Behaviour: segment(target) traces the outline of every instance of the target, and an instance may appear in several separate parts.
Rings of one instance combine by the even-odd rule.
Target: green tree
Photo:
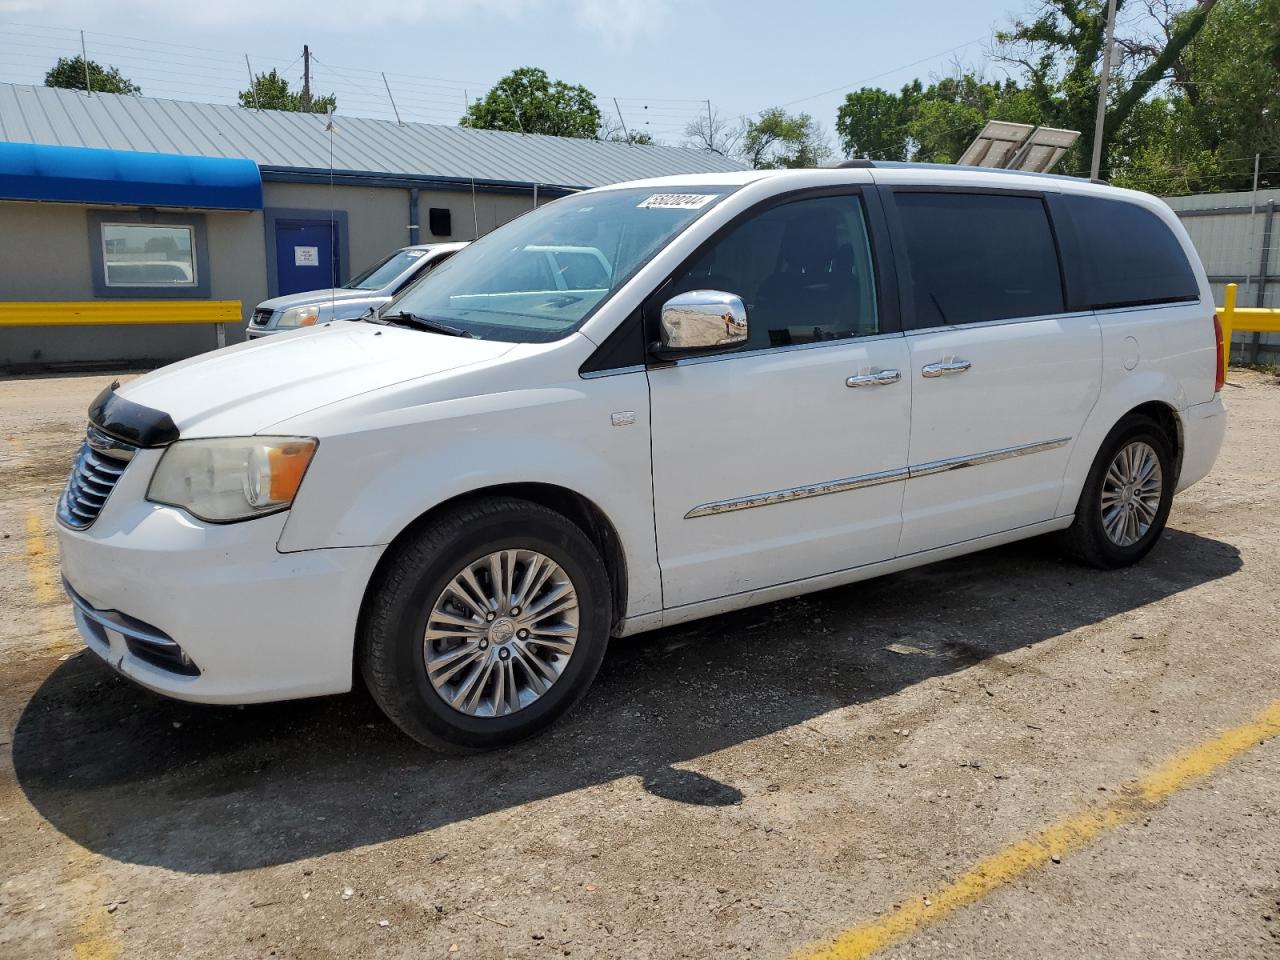
[[[1181,94],[1183,121],[1169,147],[1171,151],[1184,150],[1189,139],[1219,158],[1221,189],[1247,189],[1252,181],[1252,156],[1280,157],[1280,0],[1220,0],[1213,14],[1174,67],[1174,86]]]
[[[957,76],[945,78],[926,87],[918,80],[905,85],[896,96],[878,88],[864,88],[849,94],[837,113],[836,130],[845,155],[876,159],[955,163],[989,118],[1035,124],[1042,118],[1031,94],[1013,81],[990,82],[968,71]]]
[[[656,142],[651,135],[645,132],[624,127],[620,120],[616,120],[607,115],[603,115],[600,128],[597,133],[597,139],[608,142],[624,143],[632,145],[652,145]]]
[[[700,111],[685,125],[683,147],[703,150],[723,156],[734,156],[738,154],[748,122],[744,116],[733,119],[727,118],[717,110],[709,110],[705,114]]]
[[[625,143],[632,145],[646,146],[655,144],[654,138],[648,133],[637,131],[631,131],[623,132],[619,131],[602,135],[601,139],[611,142]]]
[[[567,84],[560,80],[552,81],[543,69],[522,66],[500,80],[480,99],[472,103],[460,121],[461,125],[475,128],[593,139],[598,137],[602,124],[602,117],[594,95],[585,86]]]
[[[1091,156],[1095,115],[1105,41],[1107,0],[1040,0],[1032,18],[1015,20],[1009,29],[996,33],[996,58],[1023,71],[1023,83],[1029,90],[1045,124],[1082,131],[1067,169],[1080,170]],[[1168,32],[1159,42],[1148,44],[1133,43],[1129,38],[1118,36],[1121,72],[1111,91],[1104,121],[1104,143],[1113,139],[1141,102],[1150,97],[1159,84],[1166,81],[1182,54],[1206,24],[1217,0],[1196,0],[1191,8],[1166,20]],[[1119,30],[1123,28],[1124,0],[1117,0]],[[1104,153],[1104,173],[1109,165]]]
[[[299,112],[326,113],[336,108],[337,100],[334,94],[319,96],[312,95],[309,107],[305,104],[302,91],[291,91],[287,80],[273,68],[269,73],[254,75],[252,88],[239,92],[240,106],[248,108],[256,108]]]
[[[848,94],[838,110],[835,128],[845,155],[849,157],[903,161],[909,159],[909,142],[908,125],[911,119],[910,84],[898,96],[879,88],[864,88]],[[919,80],[914,87],[919,88]]]
[[[1169,195],[1218,191],[1224,179],[1224,171],[1217,152],[1209,146],[1199,134],[1193,118],[1194,110],[1186,96],[1173,95],[1168,97],[1155,97],[1139,103],[1110,145],[1109,154],[1112,161],[1112,182],[1118,185]]]
[[[801,168],[819,166],[830,158],[832,152],[821,126],[808,114],[789,115],[781,108],[772,108],[762,112],[756,119],[747,121],[740,148],[742,157],[755,169]]]
[[[113,66],[105,67],[90,59],[87,64],[89,81],[92,91],[129,95],[141,95],[141,88],[123,75]],[[80,55],[70,58],[59,58],[56,64],[46,73],[44,83],[48,87],[69,89],[86,90],[86,62]]]

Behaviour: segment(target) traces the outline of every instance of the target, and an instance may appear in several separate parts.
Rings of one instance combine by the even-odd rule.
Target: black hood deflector
[[[179,438],[179,431],[169,415],[129,400],[116,393],[120,381],[115,381],[101,392],[91,403],[88,412],[90,422],[101,431],[117,439],[138,447],[155,448],[167,446]]]

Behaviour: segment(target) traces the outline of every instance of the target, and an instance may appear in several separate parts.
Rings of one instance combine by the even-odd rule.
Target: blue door
[[[326,220],[276,220],[275,225],[276,234],[277,296],[338,286],[340,282],[339,246],[337,242],[337,224]]]

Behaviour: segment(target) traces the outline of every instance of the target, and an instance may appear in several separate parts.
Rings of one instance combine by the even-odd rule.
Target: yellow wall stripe
[[[0,302],[0,327],[144,324],[183,324],[238,323],[242,321],[241,302],[237,300],[158,300]]]
[[[985,859],[949,883],[921,897],[913,899],[888,916],[850,928],[830,942],[805,949],[793,955],[793,960],[857,960],[871,955],[940,920],[1051,860],[1093,842],[1107,831],[1141,815],[1190,784],[1205,777],[1266,738],[1280,735],[1280,703],[1275,703],[1248,723],[1227,731],[1171,759],[1122,789],[1116,801],[1100,808],[1078,813],[1025,839],[1013,843]]]

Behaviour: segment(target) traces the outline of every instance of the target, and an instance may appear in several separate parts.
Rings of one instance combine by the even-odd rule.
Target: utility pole
[[[614,97],[615,108],[618,114],[620,123],[623,129],[624,135],[628,142],[630,141],[630,134],[622,114],[617,98]],[[535,195],[536,193],[536,185],[535,187]]]
[[[708,98],[706,102],[708,122],[706,143],[709,152],[718,153],[714,144],[714,123],[711,102]]]
[[[1099,89],[1092,153],[1091,178],[1095,179],[1099,177],[1103,144],[1107,98],[1111,70],[1117,0],[1109,0],[1105,36],[1105,49]]]
[[[1260,153],[1256,153],[1254,166],[1249,221],[1249,250],[1245,285],[1246,290],[1253,282],[1252,268],[1254,255],[1254,227],[1257,209],[1257,196],[1259,180]],[[1260,343],[1260,333],[1254,332],[1251,339],[1249,361],[1256,364]],[[1255,295],[1255,306],[1263,307],[1264,289],[1265,284],[1260,282]],[[1226,345],[1229,354],[1230,344]],[[1266,260],[1262,261],[1265,269]],[[1268,225],[1270,217],[1268,213]]]
[[[385,87],[395,115],[397,125],[402,126],[404,125],[401,119],[392,94],[384,71],[381,75],[384,82]]]
[[[90,72],[85,43],[84,32],[82,29],[80,35],[82,50],[82,63],[84,67],[87,94],[93,95]]]
[[[245,56],[246,67],[249,75],[250,83],[250,90],[254,104],[255,109],[261,110],[256,87],[256,80],[251,67],[247,52]]]
[[[312,101],[310,85],[310,59],[309,46],[304,44],[303,55],[304,69],[303,86],[300,98],[300,105],[303,112],[311,112]]]

